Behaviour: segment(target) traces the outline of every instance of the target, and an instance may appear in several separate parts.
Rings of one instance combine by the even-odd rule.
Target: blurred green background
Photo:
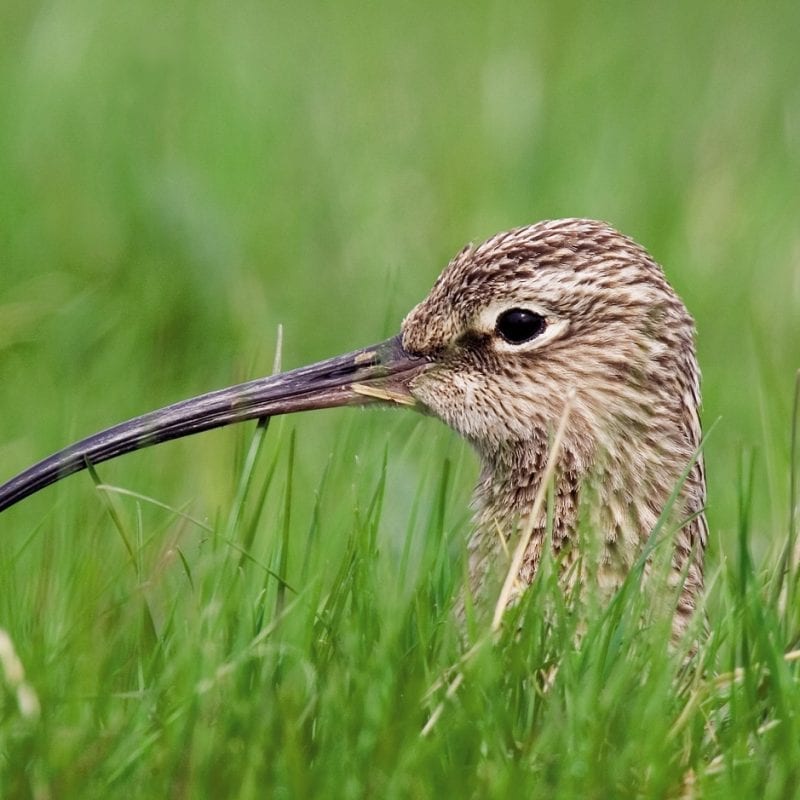
[[[315,3],[127,2],[6,0],[0,7],[0,475],[4,478],[75,438],[162,404],[270,371],[277,323],[285,324],[285,368],[379,340],[397,330],[404,313],[424,296],[441,268],[463,243],[542,218],[589,216],[607,220],[651,249],[697,319],[707,424],[721,416],[707,450],[713,560],[727,551],[737,522],[741,465],[755,453],[754,531],[765,547],[786,530],[791,389],[800,359],[800,19],[797,2],[546,3]],[[355,450],[378,462],[387,445],[392,467],[388,514],[402,520],[432,447],[463,458],[457,489],[465,500],[476,471],[472,459],[438,423],[385,412],[339,410],[298,418],[298,482],[311,493],[339,436],[355,436]],[[100,470],[105,479],[213,517],[230,502],[243,433],[219,432],[137,454]],[[91,497],[91,482],[79,476],[2,516],[3,535],[24,538],[60,497]]]
[[[737,530],[750,535],[758,569],[772,571],[787,532],[791,404],[800,351],[800,7],[797,2],[491,2],[325,3],[6,0],[0,5],[0,481],[78,437],[167,403],[271,371],[278,324],[284,324],[286,368],[384,339],[427,292],[442,267],[465,242],[544,218],[585,215],[607,220],[651,250],[697,319],[707,427],[720,418],[707,445],[710,542],[711,628],[730,651],[703,663],[748,665],[748,642],[771,637],[778,661],[786,643],[769,613],[753,624],[732,597],[757,596],[743,560],[738,583],[715,567],[738,562]],[[417,796],[617,796],[627,778],[661,796],[685,796],[685,767],[752,762],[750,771],[719,770],[718,795],[786,796],[769,776],[796,781],[795,699],[753,684],[716,732],[704,706],[675,704],[664,641],[656,659],[646,638],[606,670],[604,650],[586,675],[565,659],[562,684],[540,702],[529,673],[549,651],[570,656],[573,632],[538,642],[537,626],[477,663],[431,740],[418,735],[438,696],[425,692],[461,655],[462,632],[450,614],[469,517],[467,503],[478,466],[469,450],[440,423],[400,411],[339,409],[273,422],[239,526],[231,511],[253,425],[218,431],[137,453],[99,467],[103,481],[144,494],[209,523],[206,529],[151,504],[115,496],[116,520],[84,472],[0,514],[0,626],[12,638],[43,713],[26,715],[7,670],[0,677],[0,794],[11,797],[259,797],[266,783],[285,796]],[[778,707],[785,725],[765,739],[759,727]],[[287,576],[300,595],[279,589],[268,568]],[[292,606],[275,638],[267,638],[286,601]],[[671,734],[691,720],[688,745]],[[134,542],[129,558],[117,529]],[[261,515],[258,494],[272,480]]]

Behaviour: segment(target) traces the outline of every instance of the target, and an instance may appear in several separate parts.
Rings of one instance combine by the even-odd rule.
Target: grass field
[[[663,627],[637,625],[648,599],[628,590],[610,609],[593,611],[578,650],[574,622],[545,571],[496,638],[456,625],[450,609],[463,583],[469,495],[478,468],[471,451],[439,423],[399,411],[335,410],[272,421],[264,436],[249,424],[149,449],[99,467],[100,490],[84,472],[0,515],[0,796],[9,798],[386,797],[800,797],[800,599],[777,600],[780,556],[791,534],[793,391],[800,360],[800,9],[795,2],[611,3],[257,3],[188,3],[8,0],[0,6],[0,481],[77,437],[172,401],[271,371],[279,323],[284,326],[283,366],[290,367],[384,339],[464,242],[546,217],[588,216],[606,219],[650,248],[697,319],[705,403],[709,492],[709,639],[699,647],[700,672],[684,676]]]

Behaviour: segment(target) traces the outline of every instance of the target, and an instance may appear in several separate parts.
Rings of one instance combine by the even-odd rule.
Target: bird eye
[[[496,330],[503,339],[512,344],[521,344],[531,340],[542,333],[546,326],[546,321],[541,315],[532,311],[525,309],[514,308],[503,312],[498,317],[496,323]]]

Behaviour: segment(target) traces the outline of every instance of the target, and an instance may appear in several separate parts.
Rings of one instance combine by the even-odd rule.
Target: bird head
[[[693,356],[693,322],[654,261],[641,247],[603,223],[575,219],[540,223],[506,232],[460,252],[444,270],[426,299],[406,316],[401,335],[378,345],[289,372],[216,391],[154,411],[87,438],[38,463],[0,487],[0,510],[73,472],[142,447],[240,421],[303,410],[377,402],[416,406],[436,415],[472,442],[488,462],[547,440],[571,392],[576,399],[565,446],[574,463],[590,464],[597,449],[621,452],[634,435],[640,438],[638,451],[673,454],[684,461],[697,444],[697,371]]]
[[[574,397],[566,445],[580,462],[589,462],[598,450],[620,449],[637,437],[651,438],[655,450],[670,449],[687,459],[698,442],[682,422],[687,406],[696,408],[698,376],[693,354],[693,322],[652,257],[641,247],[606,224],[590,220],[570,219],[539,223],[500,234],[475,247],[467,246],[446,267],[425,299],[408,314],[402,325],[402,345],[409,354],[427,359],[431,366],[412,378],[410,391],[421,404],[473,443],[489,459],[552,434],[570,395]]]

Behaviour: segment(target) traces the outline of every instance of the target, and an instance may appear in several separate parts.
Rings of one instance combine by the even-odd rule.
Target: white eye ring
[[[501,352],[517,353],[532,350],[540,347],[562,334],[568,324],[568,320],[560,317],[537,303],[531,302],[507,302],[501,303],[494,303],[482,310],[474,324],[476,330],[490,336],[495,350]],[[503,315],[515,311],[525,311],[537,316],[543,320],[543,329],[537,334],[525,340],[516,342],[510,341],[499,332],[497,327],[498,321]]]
[[[495,325],[495,332],[508,343],[514,345],[522,345],[541,335],[547,330],[547,319],[536,312],[523,308],[513,308],[502,312],[497,318]]]

